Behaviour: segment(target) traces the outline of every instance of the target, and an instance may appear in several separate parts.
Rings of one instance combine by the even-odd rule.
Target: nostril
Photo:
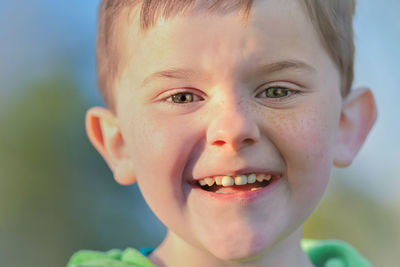
[[[218,146],[222,146],[227,142],[220,140],[217,141],[216,142],[215,140],[214,145]]]

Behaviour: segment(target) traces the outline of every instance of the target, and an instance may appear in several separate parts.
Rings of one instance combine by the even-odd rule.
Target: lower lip
[[[225,194],[212,192],[201,189],[200,186],[194,185],[190,185],[195,192],[198,193],[201,198],[210,199],[210,198],[217,201],[224,201],[228,202],[237,201],[249,203],[253,202],[258,199],[264,196],[272,193],[283,181],[283,177],[279,177],[271,182],[268,186],[264,187],[261,189],[252,191],[250,190],[241,192]]]

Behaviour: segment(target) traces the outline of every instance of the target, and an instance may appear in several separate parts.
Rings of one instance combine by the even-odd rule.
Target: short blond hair
[[[99,8],[97,46],[96,52],[97,64],[97,74],[98,84],[101,94],[106,105],[111,111],[115,112],[115,106],[113,94],[116,79],[120,73],[121,63],[121,59],[118,52],[119,47],[117,25],[123,11],[130,10],[140,5],[140,30],[144,32],[153,27],[160,17],[168,19],[183,13],[194,5],[197,0],[101,0]],[[350,92],[353,81],[354,71],[354,56],[355,52],[352,21],[355,10],[356,0],[301,0],[322,43],[331,58],[338,68],[341,75],[341,93],[343,98]],[[208,0],[205,9],[210,12],[238,9],[243,12],[243,17],[247,20],[252,6],[253,0]]]

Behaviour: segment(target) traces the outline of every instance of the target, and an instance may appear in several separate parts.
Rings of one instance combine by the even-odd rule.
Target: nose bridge
[[[258,126],[250,111],[247,106],[246,99],[232,93],[227,96],[221,96],[220,100],[215,105],[207,131],[207,140],[210,145],[221,147],[229,147],[234,150],[240,150],[242,147],[253,144],[259,140],[260,135]]]

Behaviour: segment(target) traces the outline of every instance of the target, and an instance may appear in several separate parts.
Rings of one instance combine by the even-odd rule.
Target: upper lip
[[[261,168],[247,167],[248,168],[243,168],[236,170],[228,170],[214,171],[213,174],[211,174],[199,177],[195,177],[193,178],[195,181],[204,179],[204,178],[217,176],[218,175],[222,175],[233,176],[245,174],[258,173],[262,173],[276,175],[280,175],[280,172],[265,168]]]

